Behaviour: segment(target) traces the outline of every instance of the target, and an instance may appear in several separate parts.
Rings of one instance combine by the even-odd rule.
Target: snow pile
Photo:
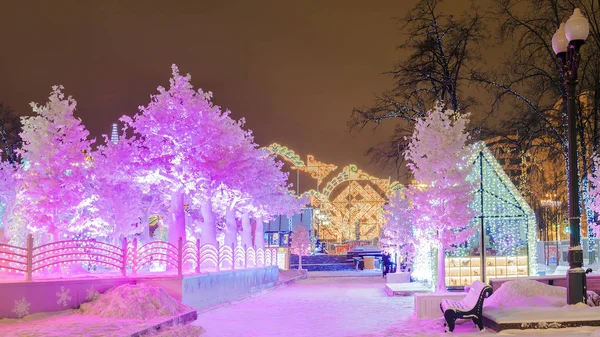
[[[503,283],[489,298],[484,301],[484,307],[494,307],[523,306],[546,306],[561,307],[566,305],[566,289],[563,287],[552,286],[533,280],[523,279]]]
[[[104,317],[134,319],[152,319],[159,316],[171,316],[193,310],[193,308],[183,304],[168,295],[164,289],[143,284],[132,285],[130,284],[124,284],[108,291],[100,296],[98,300],[82,304],[79,310],[85,315],[93,315]]]

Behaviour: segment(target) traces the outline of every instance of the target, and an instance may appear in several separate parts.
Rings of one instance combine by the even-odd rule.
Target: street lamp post
[[[577,7],[566,24],[562,23],[552,39],[553,49],[562,62],[562,73],[567,94],[568,134],[568,180],[569,210],[570,242],[568,254],[569,269],[567,275],[567,304],[573,304],[586,301],[586,278],[583,266],[583,252],[580,242],[580,209],[579,209],[577,152],[576,97],[577,74],[580,58],[579,49],[584,44],[589,32],[589,23]]]

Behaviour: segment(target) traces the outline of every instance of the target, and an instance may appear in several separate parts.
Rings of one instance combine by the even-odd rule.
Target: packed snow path
[[[431,320],[419,320],[413,318],[413,297],[388,297],[384,291],[384,281],[377,277],[350,278],[346,277],[334,277],[302,280],[267,291],[253,297],[200,314],[197,321],[192,324],[202,326],[206,331],[201,337],[241,336],[248,337],[296,337],[325,336],[329,337],[432,336],[470,335],[479,336],[563,336],[576,337],[591,336],[600,337],[600,328],[586,327],[566,329],[533,330],[523,331],[504,331],[498,334],[491,331],[480,332],[470,320],[457,326],[454,333],[444,334],[443,319]]]

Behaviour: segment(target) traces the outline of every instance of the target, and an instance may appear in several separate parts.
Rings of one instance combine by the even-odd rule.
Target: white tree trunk
[[[247,212],[243,214],[243,215],[241,223],[242,223],[242,235],[241,233],[242,241],[241,239],[242,246],[245,246],[245,248],[251,247],[252,245],[252,231],[249,213]]]
[[[257,221],[255,229],[255,241],[254,239],[255,247],[256,249],[265,247],[264,238],[264,222],[262,216],[261,218],[257,218]]]
[[[447,290],[445,280],[445,250],[443,247],[439,247],[438,250],[438,260],[437,281],[436,292],[446,292]]]
[[[225,218],[227,226],[226,225],[224,244],[230,247],[235,247],[237,244],[237,225],[234,210],[228,208],[225,215]]]
[[[211,244],[216,247],[217,243],[216,229],[215,216],[212,210],[212,203],[209,199],[209,201],[203,203],[201,207],[201,211],[203,218],[203,222],[201,226],[201,245],[206,243]]]
[[[298,270],[302,270],[302,256],[301,254],[297,255],[299,256],[299,261]]]
[[[169,227],[168,234],[168,242],[174,245],[177,247],[179,238],[183,238],[184,242],[186,240],[185,221],[184,196],[183,191],[179,190],[180,191],[173,192],[171,196],[171,223]]]

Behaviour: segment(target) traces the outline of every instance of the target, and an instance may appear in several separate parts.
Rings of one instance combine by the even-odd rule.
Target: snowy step
[[[409,272],[397,272],[395,273],[390,273],[386,275],[387,284],[388,283],[410,283],[410,277],[411,273]]]
[[[386,293],[390,296],[409,296],[418,293],[430,292],[430,288],[427,287],[417,282],[413,282],[411,283],[387,283],[385,289]]]

